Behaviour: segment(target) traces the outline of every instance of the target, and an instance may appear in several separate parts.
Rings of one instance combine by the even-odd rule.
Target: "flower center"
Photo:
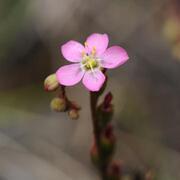
[[[82,66],[85,70],[89,70],[93,71],[93,69],[99,67],[100,63],[99,65],[99,61],[97,57],[96,56],[96,48],[94,47],[91,52],[90,54],[87,54],[83,52]],[[85,45],[86,46],[88,46],[86,42]]]
[[[90,55],[84,55],[82,63],[86,70],[91,70],[97,67],[98,67],[99,64],[95,57],[94,57]]]

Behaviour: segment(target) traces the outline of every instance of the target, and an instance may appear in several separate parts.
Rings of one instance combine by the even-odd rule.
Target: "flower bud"
[[[110,125],[108,125],[102,133],[101,136],[100,143],[102,151],[106,156],[111,156],[114,150],[115,144],[115,136],[113,132],[113,127]]]
[[[111,103],[107,109],[104,109],[103,105],[100,105],[97,110],[97,116],[99,121],[99,125],[102,129],[103,128],[112,120],[113,112],[113,106]]]
[[[103,102],[101,103],[103,104],[100,104],[97,110],[97,114],[99,122],[99,126],[102,128],[103,128],[111,121],[113,113],[114,108],[113,107],[112,102],[111,104],[113,97],[111,93],[110,91],[105,97]]]
[[[78,110],[74,109],[70,109],[68,113],[69,117],[73,120],[77,120],[79,118],[79,114]]]
[[[115,141],[109,138],[105,137],[101,137],[101,140],[100,145],[103,155],[107,157],[108,159],[111,158],[114,151],[115,143]]]
[[[111,105],[111,104],[113,97],[111,92],[107,93],[104,99],[103,105],[105,110],[106,109]]]
[[[52,100],[50,105],[52,110],[59,112],[65,111],[67,106],[66,101],[64,98],[61,98],[57,97],[53,99]]]
[[[53,91],[57,89],[59,85],[59,83],[57,79],[55,74],[53,74],[49,75],[45,80],[44,83],[44,87],[46,91]]]

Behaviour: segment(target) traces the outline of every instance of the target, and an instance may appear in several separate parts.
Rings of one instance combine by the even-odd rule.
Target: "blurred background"
[[[50,110],[49,103],[55,94],[43,92],[43,82],[46,76],[56,71],[58,67],[66,63],[60,53],[59,46],[71,39],[83,42],[88,35],[94,32],[105,33],[109,34],[110,40],[110,45],[116,44],[125,48],[129,54],[130,60],[120,68],[108,72],[109,78],[107,91],[111,90],[114,96],[115,113],[114,120],[118,137],[118,144],[116,154],[116,158],[121,160],[125,166],[138,171],[145,171],[149,169],[153,171],[157,180],[180,180],[180,174],[180,46],[180,5],[179,0],[97,0],[17,0],[0,0],[0,180],[73,180],[87,180],[98,179],[97,173],[91,164],[89,156],[89,149],[92,139],[92,130],[89,103],[89,94],[81,84],[68,89],[68,96],[83,107],[78,121],[70,121],[66,113],[55,113]]]

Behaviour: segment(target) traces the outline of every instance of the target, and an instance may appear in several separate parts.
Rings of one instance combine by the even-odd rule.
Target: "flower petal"
[[[83,72],[81,68],[80,69],[80,64],[78,63],[79,64],[75,64],[67,65],[63,66],[57,70],[56,75],[58,80],[60,84],[67,86],[71,86],[77,84],[82,78],[84,74],[84,70]]]
[[[96,54],[98,55],[102,55],[100,54],[104,53],[108,46],[109,40],[109,39],[107,34],[103,34],[95,33],[91,35],[87,38],[87,39],[85,43],[87,45],[86,50],[87,48],[88,53],[93,52],[91,51],[95,48],[96,50]]]
[[[83,45],[76,41],[70,40],[72,41],[69,41],[65,44],[61,46],[61,50],[62,54],[64,57],[66,59],[71,62],[77,62],[81,61],[83,52],[85,52],[85,47]]]
[[[129,58],[129,57],[126,51],[122,48],[118,46],[113,46],[109,48],[101,55],[102,62],[101,60],[101,63],[102,67],[112,69],[110,68],[115,68],[125,63]]]
[[[94,72],[88,71],[90,72],[86,72],[83,78],[83,83],[88,90],[93,91],[99,91],[103,84],[105,80],[105,75],[99,70],[95,70]]]

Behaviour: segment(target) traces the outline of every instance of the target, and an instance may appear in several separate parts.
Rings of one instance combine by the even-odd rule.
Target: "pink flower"
[[[59,83],[65,86],[71,86],[76,84],[82,80],[83,83],[86,88],[91,91],[99,91],[103,84],[106,78],[102,71],[103,68],[111,69],[119,66],[125,63],[129,59],[127,52],[122,48],[118,46],[113,46],[107,49],[109,41],[107,34],[102,34],[94,33],[88,37],[86,41],[84,46],[78,42],[73,40],[67,42],[66,44],[62,45],[61,50],[62,54],[67,61],[73,62],[73,64],[63,66],[57,70],[56,75]]]

